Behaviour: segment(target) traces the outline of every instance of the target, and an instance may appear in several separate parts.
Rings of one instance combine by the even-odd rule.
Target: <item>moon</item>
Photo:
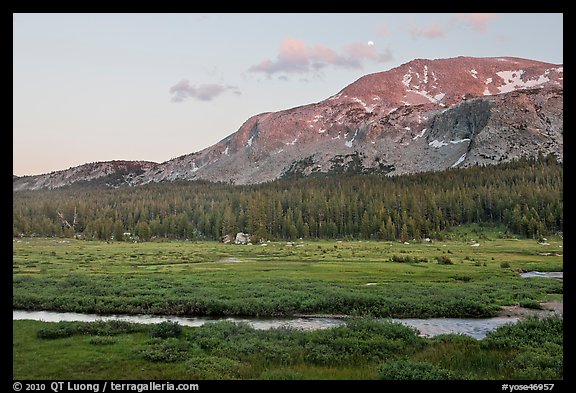
[[[370,46],[374,46],[374,42],[370,40],[370,41],[367,42],[367,45]]]

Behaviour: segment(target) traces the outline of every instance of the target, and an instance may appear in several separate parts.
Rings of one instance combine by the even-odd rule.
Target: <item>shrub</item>
[[[510,268],[510,266],[509,262],[505,261],[503,262],[501,262],[500,265],[501,268]]]
[[[542,308],[541,304],[537,301],[532,299],[527,299],[525,300],[521,300],[519,303],[520,306],[525,308],[541,310]]]
[[[401,256],[393,255],[390,259],[391,262],[404,263],[415,263],[428,262],[428,259],[424,257],[409,256],[409,255],[405,256]]]
[[[86,335],[107,336],[111,336],[119,334],[139,332],[143,331],[147,328],[143,325],[116,320],[111,320],[109,321],[83,322],[77,322],[61,321],[45,328],[40,329],[37,334],[37,338],[48,339],[52,339],[65,337],[69,337],[73,335]]]
[[[208,323],[194,329],[187,338],[187,340],[196,344],[203,349],[209,351],[220,348],[222,346],[222,342],[230,342],[237,339],[244,340],[255,334],[255,329],[245,322],[236,323],[231,321],[220,321],[218,322]]]
[[[459,333],[460,334],[452,333],[447,334],[442,334],[435,336],[431,338],[431,342],[437,342],[445,344],[458,344],[462,345],[462,344],[466,345],[473,344],[473,345],[478,344],[477,340],[467,335]]]
[[[499,310],[499,306],[486,302],[485,300],[470,296],[460,296],[447,299],[442,303],[442,307],[436,315],[440,315],[447,318],[482,318],[495,316]]]
[[[309,342],[305,347],[305,355],[304,357],[307,362],[317,365],[328,365],[339,364],[343,359],[344,354],[342,352],[335,350],[333,346],[325,344]]]
[[[554,351],[554,354],[546,353],[541,350],[521,353],[508,363],[507,366],[513,370],[513,379],[536,379],[540,380],[557,379],[563,379],[563,358],[562,351]]]
[[[391,322],[393,321],[384,322],[368,318],[350,319],[346,328],[350,336],[357,336],[365,338],[373,337],[376,338],[398,339],[403,341],[406,343],[416,343],[421,340],[416,329],[402,324],[398,322]]]
[[[81,334],[105,336],[109,336],[143,331],[146,329],[145,325],[137,324],[119,320],[112,320],[108,321],[84,322],[77,322],[77,334]]]
[[[501,326],[493,332],[488,333],[482,344],[488,348],[499,348],[530,349],[545,346],[552,347],[562,347],[563,343],[563,319],[559,317],[550,317],[541,319],[532,317],[513,324],[508,324]]]
[[[303,356],[305,361],[319,365],[349,364],[363,359],[363,361],[380,361],[400,353],[405,354],[424,344],[424,339],[417,336],[417,330],[398,323],[366,319],[351,319],[348,325],[326,330],[311,332],[307,335],[308,339],[304,346]]]
[[[441,368],[429,363],[420,362],[416,362],[409,360],[401,360],[384,364],[379,368],[379,378],[382,380],[441,380],[456,379],[453,373],[448,370]]]
[[[151,337],[156,338],[160,338],[179,337],[182,332],[182,326],[178,322],[168,321],[164,321],[152,326],[150,332]]]
[[[228,379],[240,379],[240,370],[243,363],[229,358],[210,356],[205,357],[194,357],[189,359],[186,363],[187,371],[192,379],[209,379],[213,380]]]
[[[449,257],[443,255],[441,256],[437,256],[436,259],[439,264],[444,265],[452,265],[453,263]]]
[[[49,326],[45,328],[41,328],[37,333],[37,337],[43,339],[54,339],[72,336],[76,331],[76,324],[73,322],[62,321],[55,324]]]
[[[186,358],[189,347],[186,342],[181,342],[173,337],[165,340],[158,339],[154,339],[149,342],[148,347],[141,351],[142,356],[148,361],[157,362],[175,362],[183,360]]]

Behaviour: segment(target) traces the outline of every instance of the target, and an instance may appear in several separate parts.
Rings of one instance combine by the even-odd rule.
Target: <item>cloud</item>
[[[406,27],[411,37],[415,39],[422,37],[430,39],[435,39],[444,38],[449,29],[447,25],[439,23],[437,20],[433,20],[427,25],[423,27],[415,24],[414,19],[412,14],[406,14]]]
[[[374,46],[370,46],[365,43],[353,43],[344,48],[343,53],[340,53],[322,44],[312,46],[308,46],[301,40],[290,38],[285,38],[282,42],[280,46],[279,52],[275,60],[268,59],[252,66],[247,70],[250,72],[259,72],[264,73],[270,76],[277,73],[288,74],[298,74],[315,73],[324,68],[331,65],[336,67],[351,68],[362,68],[364,60],[380,62],[390,61],[392,57],[391,52],[387,50],[381,53],[377,53]]]
[[[360,59],[364,58],[378,61],[378,54],[376,53],[375,46],[364,43],[352,43],[345,48],[345,52],[351,57]]]
[[[367,43],[353,43],[348,45],[345,49],[346,54],[348,59],[352,59],[358,61],[364,59],[371,60],[377,62],[387,62],[393,60],[392,54],[390,50],[386,49],[382,52],[377,52],[375,45],[370,45]]]
[[[488,29],[489,24],[500,17],[500,14],[488,13],[458,13],[443,21],[433,20],[424,26],[420,26],[414,23],[413,15],[407,15],[407,29],[412,38],[416,39],[421,37],[431,39],[441,39],[458,27],[470,27],[475,31],[481,33],[486,33]]]
[[[462,22],[471,26],[473,30],[483,33],[487,31],[488,24],[495,20],[499,18],[499,15],[494,13],[459,13],[454,16],[454,19],[458,22]]]
[[[215,84],[210,84],[190,85],[188,80],[183,79],[175,85],[171,87],[169,91],[172,95],[171,102],[181,102],[189,98],[194,98],[203,101],[210,101],[216,97],[229,90],[234,90],[234,94],[241,94],[236,87],[227,85]]]
[[[420,28],[413,25],[409,26],[410,33],[413,38],[423,37],[431,39],[444,38],[446,34],[447,30],[445,27],[440,26],[437,21],[433,21],[427,26],[423,28]]]
[[[389,62],[394,60],[394,57],[391,50],[388,48],[387,47],[384,51],[379,53],[379,62]]]

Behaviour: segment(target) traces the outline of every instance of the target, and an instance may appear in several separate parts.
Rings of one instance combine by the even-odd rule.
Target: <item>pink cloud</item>
[[[478,32],[485,33],[487,29],[488,24],[495,20],[499,18],[499,15],[494,13],[459,13],[455,15],[455,19],[460,22],[463,22],[471,25],[472,29]]]
[[[350,56],[360,58],[365,58],[374,60],[378,60],[378,54],[376,53],[375,46],[371,46],[364,43],[352,43],[345,48],[345,52]]]
[[[321,44],[314,46],[313,53],[313,55],[317,60],[322,61],[328,63],[332,63],[336,62],[338,58],[338,54],[333,50]]]
[[[307,63],[310,55],[310,49],[306,48],[306,47],[303,41],[295,39],[287,38],[282,43],[280,48],[280,52],[278,56],[281,61],[289,62],[294,63],[303,64]]]
[[[483,33],[487,31],[489,24],[500,17],[498,14],[490,13],[459,13],[454,15],[447,20],[441,21],[434,20],[426,26],[421,26],[415,25],[413,17],[410,13],[407,16],[407,28],[412,38],[418,38],[422,37],[430,39],[439,39],[443,38],[455,28],[459,25],[469,26],[475,31]]]
[[[374,47],[366,44],[356,43],[349,44],[342,53],[340,53],[322,44],[318,44],[314,46],[308,46],[301,40],[291,38],[287,38],[282,41],[276,60],[267,59],[248,68],[250,72],[261,72],[270,75],[277,73],[305,73],[314,72],[329,65],[347,68],[362,68],[362,61],[367,60],[379,62],[389,61],[391,58],[391,54],[389,50],[382,53],[377,53]]]
[[[282,41],[276,61],[269,60],[265,60],[258,64],[254,65],[249,68],[249,71],[256,72],[263,72],[269,74],[283,71],[291,73],[300,73],[309,71],[310,59],[310,49],[306,48],[304,42],[300,40],[289,38],[287,38]]]
[[[446,34],[447,29],[439,25],[437,21],[432,21],[427,27],[421,28],[415,26],[411,23],[409,23],[409,29],[410,33],[413,38],[423,37],[431,39],[443,38]]]

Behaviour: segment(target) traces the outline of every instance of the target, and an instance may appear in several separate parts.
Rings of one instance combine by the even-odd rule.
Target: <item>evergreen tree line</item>
[[[276,240],[345,238],[395,240],[434,238],[442,231],[453,226],[470,223],[504,224],[509,231],[522,236],[536,238],[563,229],[563,182],[562,165],[552,157],[540,157],[536,159],[524,159],[492,166],[481,166],[391,177],[359,175],[344,175],[315,178],[284,179],[257,185],[238,186],[220,183],[198,182],[183,182],[152,184],[135,187],[106,188],[84,185],[48,190],[13,192],[13,236],[80,236],[85,239],[114,240],[165,238],[198,240],[205,239],[218,240],[224,235],[245,232],[256,238]]]

